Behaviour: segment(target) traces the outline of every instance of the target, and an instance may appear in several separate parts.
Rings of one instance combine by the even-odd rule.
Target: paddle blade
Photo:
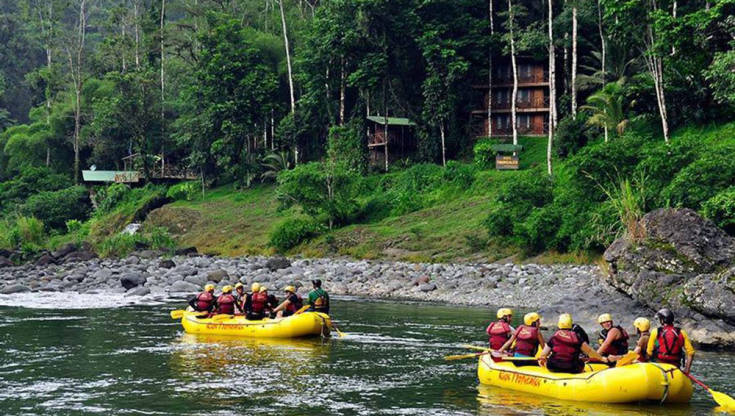
[[[633,351],[630,351],[621,357],[616,363],[616,367],[619,367],[631,364],[632,363],[638,358],[638,354]]]
[[[214,315],[212,318],[213,321],[222,321],[230,319],[234,316],[233,315],[223,314],[217,314],[219,315]]]
[[[183,316],[185,312],[184,310],[172,310],[170,313],[170,317],[173,319],[181,319]]]
[[[735,412],[735,399],[734,399],[726,394],[712,390],[709,390],[714,400],[722,407],[729,412]]]
[[[479,355],[483,355],[481,354],[476,353],[472,353],[470,354],[453,355],[445,356],[444,359],[448,361],[464,359],[477,357]]]
[[[461,347],[469,349],[477,350],[482,351],[486,351],[490,349],[486,347],[477,346],[469,344],[465,344],[461,345]]]

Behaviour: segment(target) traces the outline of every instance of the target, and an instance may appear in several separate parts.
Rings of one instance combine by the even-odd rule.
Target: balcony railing
[[[529,100],[525,100],[517,99],[516,104],[517,109],[544,108],[548,108],[549,104],[549,97],[535,97]],[[506,100],[508,101],[493,102],[493,108],[501,110],[507,109],[511,109],[511,105],[510,100]]]
[[[532,126],[529,127],[525,126],[518,126],[517,129],[519,135],[529,135],[548,134],[548,125],[545,123],[541,130],[536,129]],[[501,136],[512,135],[513,133],[512,128],[509,126],[500,128],[498,127],[494,127],[492,132],[494,137],[496,135]]]
[[[548,77],[548,73],[549,72],[545,71],[542,73],[535,72],[530,74],[518,74],[518,80],[519,84],[530,83],[545,83],[549,81]],[[512,75],[508,76],[502,73],[502,75],[493,80],[494,84],[513,84],[513,79]]]

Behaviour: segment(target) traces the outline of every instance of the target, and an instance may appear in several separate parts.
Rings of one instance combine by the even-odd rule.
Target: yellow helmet
[[[214,291],[215,287],[213,284],[207,284],[204,286],[204,290],[207,292],[211,292]]]
[[[500,319],[506,316],[512,315],[512,310],[509,308],[500,308],[497,312],[497,318]]]
[[[527,313],[524,317],[524,324],[528,326],[532,325],[535,322],[539,321],[541,318],[538,313],[534,312],[529,312],[531,313]]]
[[[251,286],[251,291],[253,292],[257,292],[259,291],[261,286],[258,282],[253,282]]]
[[[231,293],[232,291],[232,286],[228,285],[225,285],[222,289],[222,293]]]
[[[259,292],[265,292],[267,291],[267,287],[263,285],[261,285],[259,289]]]
[[[611,315],[608,313],[604,313],[600,315],[597,320],[598,324],[601,324],[605,322],[610,322],[613,320]]]
[[[647,318],[641,317],[639,317],[634,320],[633,325],[635,328],[642,332],[644,332],[650,329],[650,322]]]
[[[235,288],[236,289],[244,287],[244,286],[241,282],[237,282],[239,283],[236,283]]]
[[[284,291],[294,293],[296,293],[296,288],[293,286],[289,285],[289,286],[284,287]]]
[[[567,313],[564,313],[559,316],[557,325],[559,329],[571,329],[573,325],[573,320],[571,315]]]

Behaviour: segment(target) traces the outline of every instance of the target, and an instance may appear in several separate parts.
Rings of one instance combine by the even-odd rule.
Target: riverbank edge
[[[175,294],[189,296],[199,292],[204,284],[213,282],[219,289],[227,284],[233,285],[239,281],[247,286],[256,281],[269,287],[272,293],[282,297],[282,287],[294,284],[303,297],[311,287],[311,280],[319,278],[331,294],[372,299],[431,302],[440,304],[491,307],[509,306],[522,310],[536,310],[541,313],[547,326],[553,326],[559,313],[571,312],[577,322],[592,332],[597,332],[596,317],[601,313],[611,313],[618,322],[627,328],[637,316],[653,318],[654,312],[613,287],[605,279],[598,266],[586,265],[553,265],[498,263],[415,263],[339,258],[219,257],[192,255],[161,258],[149,252],[140,252],[121,259],[93,259],[56,265],[27,265],[0,269],[0,293],[7,294],[30,292],[77,292],[85,294],[117,294],[133,299]],[[735,346],[735,327],[701,317],[680,322],[696,343],[707,348],[726,348]],[[488,322],[495,319],[495,309],[489,309]]]

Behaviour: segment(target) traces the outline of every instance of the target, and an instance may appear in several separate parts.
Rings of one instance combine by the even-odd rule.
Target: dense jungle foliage
[[[600,250],[615,237],[627,232],[631,220],[656,207],[691,207],[732,233],[735,228],[735,135],[732,123],[735,105],[735,0],[599,0],[595,1],[455,0],[18,0],[0,6],[0,247],[31,252],[67,241],[89,241],[110,255],[136,247],[116,234],[130,221],[142,219],[152,206],[175,200],[195,201],[208,189],[230,184],[240,193],[260,183],[273,184],[282,211],[292,212],[271,228],[271,244],[282,251],[348,224],[372,223],[469,196],[486,195],[483,223],[489,239],[515,245],[527,252]],[[552,135],[521,139],[525,146],[520,172],[493,172],[493,144],[507,139],[476,139],[471,132],[471,111],[483,107],[483,95],[474,86],[487,84],[493,65],[508,64],[510,55],[543,63],[553,73]],[[408,117],[416,123],[417,151],[409,158],[393,161],[388,173],[367,161],[366,115]],[[199,179],[169,187],[150,184],[143,188],[89,186],[81,181],[82,169],[123,170],[126,160],[148,180],[164,165]],[[173,245],[163,229],[147,228],[144,236],[161,248]]]

